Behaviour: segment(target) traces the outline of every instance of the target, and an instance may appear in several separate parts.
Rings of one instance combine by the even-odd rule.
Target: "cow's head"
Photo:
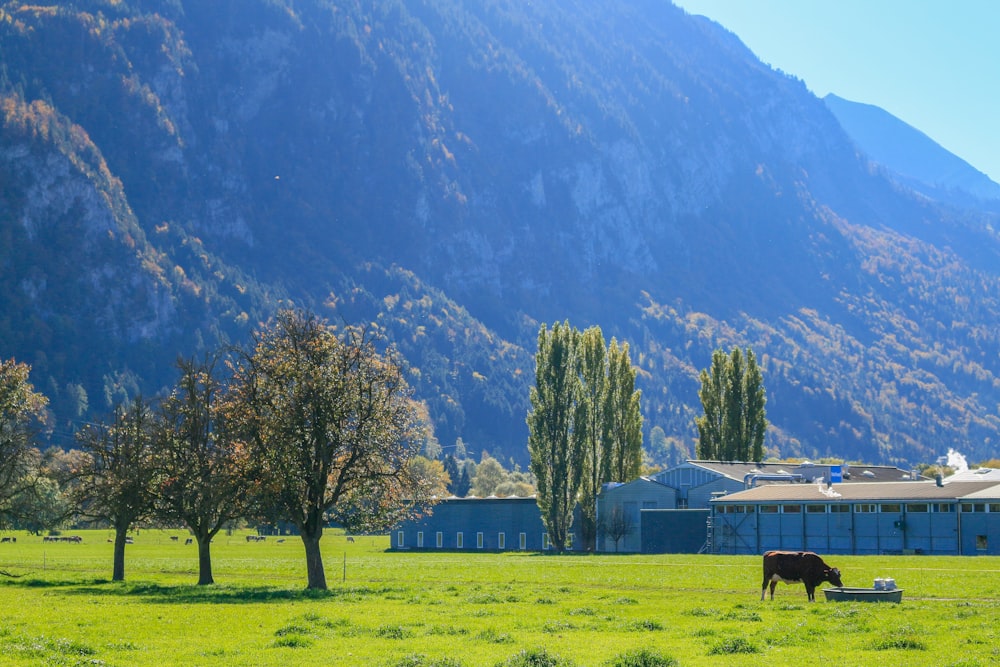
[[[836,587],[843,587],[840,572],[838,568],[827,568],[826,573],[825,571],[827,581],[828,581]]]

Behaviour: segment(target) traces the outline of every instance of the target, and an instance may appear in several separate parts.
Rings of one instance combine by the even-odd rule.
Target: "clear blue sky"
[[[879,106],[922,132],[1000,183],[1000,0],[732,0],[672,0],[689,13],[704,15],[736,34],[762,61],[804,81],[807,87],[820,98],[830,92],[849,100]]]

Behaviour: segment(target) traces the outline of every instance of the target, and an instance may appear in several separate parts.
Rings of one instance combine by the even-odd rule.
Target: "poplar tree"
[[[765,407],[766,401],[762,375],[752,351],[747,347],[745,359],[739,348],[734,347],[728,356],[721,348],[714,351],[710,370],[703,370],[700,375],[701,383],[699,394],[704,412],[703,416],[696,418],[699,440],[697,451],[699,458],[711,460],[760,462],[763,458],[763,445],[767,424]]]
[[[635,389],[636,370],[631,363],[627,343],[620,346],[613,338],[608,350],[608,371],[607,394],[604,406],[605,416],[605,452],[608,481],[627,482],[637,477],[641,469],[642,457],[642,419],[640,407],[641,392]]]
[[[574,426],[581,389],[578,360],[576,351],[579,333],[566,324],[554,324],[550,332],[544,324],[539,332],[536,356],[536,384],[530,390],[531,409],[528,414],[530,467],[536,479],[538,506],[552,546],[557,552],[566,550],[583,463],[583,455],[580,437],[574,434]]]
[[[604,407],[608,396],[607,355],[604,337],[599,327],[592,327],[584,331],[579,342],[580,375],[582,382],[581,398],[575,423],[575,435],[579,438],[583,453],[583,468],[579,495],[582,512],[581,538],[586,549],[592,550],[596,543],[596,500],[603,484],[610,480],[608,474],[608,458],[605,454],[605,424],[607,417]]]

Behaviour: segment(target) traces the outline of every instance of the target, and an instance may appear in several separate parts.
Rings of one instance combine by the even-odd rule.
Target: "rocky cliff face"
[[[752,346],[764,363],[772,454],[917,462],[964,442],[972,459],[988,456],[999,434],[997,248],[991,213],[940,209],[871,170],[827,108],[798,81],[764,67],[734,36],[667,3],[384,1],[362,3],[146,0],[126,4],[79,0],[52,6],[7,2],[0,10],[0,90],[4,111],[0,150],[1,277],[8,315],[0,332],[4,352],[34,364],[40,387],[86,386],[94,412],[125,391],[154,391],[170,381],[173,359],[240,339],[284,297],[337,318],[375,322],[404,353],[442,441],[526,461],[524,416],[537,326],[564,318],[580,328],[593,324],[630,343],[643,388],[647,431],[655,425],[693,452],[698,373],[716,347]]]

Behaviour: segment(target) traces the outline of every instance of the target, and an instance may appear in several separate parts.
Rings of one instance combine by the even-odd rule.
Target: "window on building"
[[[778,505],[760,505],[759,508],[760,513],[764,514],[777,513],[778,511]]]
[[[424,544],[424,535],[422,531],[418,531],[417,534],[417,548],[423,548]]]
[[[830,513],[849,513],[851,509],[849,505],[844,503],[834,504],[830,506]]]
[[[907,511],[913,513],[925,513],[929,512],[929,508],[928,504],[924,503],[911,503],[906,506]]]
[[[976,549],[980,551],[987,551],[988,547],[987,535],[983,534],[976,534]]]
[[[526,550],[526,533],[522,532],[519,535],[519,550]]]
[[[987,510],[991,513],[1000,513],[1000,503],[990,503],[988,506],[989,510]]]
[[[880,508],[880,511],[884,513],[897,513],[901,512],[901,505],[894,503],[883,503]]]
[[[405,543],[404,535],[404,531],[397,531],[397,548],[403,548]]]
[[[806,506],[806,513],[827,513],[827,505],[821,504],[811,504]]]
[[[439,548],[439,549],[443,547],[443,533],[439,531],[439,532],[436,533],[436,547]]]
[[[801,505],[793,504],[782,505],[782,513],[797,514],[801,513],[802,509]]]
[[[854,505],[854,509],[855,513],[873,513],[877,511],[877,506],[873,503],[858,503]]]
[[[986,511],[986,507],[985,503],[962,503],[960,507],[962,513],[969,513],[974,512],[983,513]]]
[[[460,549],[464,548],[464,533],[458,532],[456,535],[456,548]]]
[[[505,550],[505,533],[501,531],[498,535],[498,550]]]
[[[955,511],[955,503],[938,503],[934,505],[934,511],[940,513],[951,513]]]
[[[477,546],[477,549],[482,549],[484,546],[484,537],[482,532],[477,532],[477,538],[476,542]]]
[[[677,509],[688,509],[688,498],[678,498],[676,503]]]

